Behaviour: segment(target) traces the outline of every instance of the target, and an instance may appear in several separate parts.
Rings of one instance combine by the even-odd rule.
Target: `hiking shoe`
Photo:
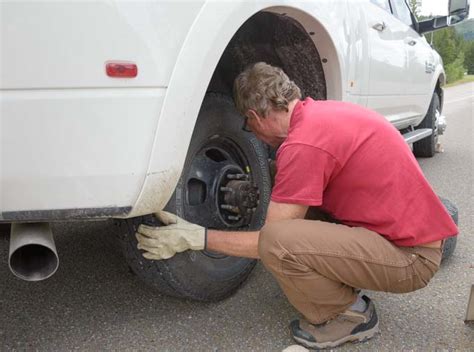
[[[290,325],[290,330],[295,341],[306,347],[319,349],[336,347],[346,342],[360,342],[365,341],[373,337],[378,331],[378,319],[374,305],[370,299],[365,295],[361,297],[368,304],[364,312],[359,312],[348,310],[340,314],[333,319],[321,324],[312,324],[304,320],[294,320]]]

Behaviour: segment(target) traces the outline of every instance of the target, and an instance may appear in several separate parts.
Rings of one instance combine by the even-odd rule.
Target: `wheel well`
[[[232,92],[233,82],[237,75],[250,64],[261,61],[282,68],[290,78],[300,87],[303,97],[310,96],[316,99],[326,99],[327,95],[326,81],[319,53],[311,38],[301,24],[294,19],[285,15],[267,12],[259,12],[247,20],[240,28],[232,38],[221,57],[207,90],[231,96]]]

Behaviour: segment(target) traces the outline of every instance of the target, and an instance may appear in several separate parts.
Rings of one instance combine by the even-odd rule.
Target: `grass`
[[[459,80],[445,85],[446,88],[454,86],[461,84],[470,82],[474,82],[474,75],[466,75],[461,79]]]

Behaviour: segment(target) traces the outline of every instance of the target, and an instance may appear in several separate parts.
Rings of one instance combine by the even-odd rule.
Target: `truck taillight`
[[[112,61],[106,63],[106,72],[109,77],[128,78],[132,78],[136,77],[138,73],[138,69],[136,64],[135,63],[125,62],[112,62]]]

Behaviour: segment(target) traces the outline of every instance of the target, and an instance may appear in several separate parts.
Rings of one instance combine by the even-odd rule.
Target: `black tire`
[[[210,228],[240,230],[258,229],[263,226],[271,190],[271,182],[268,168],[266,147],[252,134],[241,130],[243,118],[237,112],[232,100],[227,97],[209,93],[203,102],[188,151],[187,157],[180,180],[172,197],[165,209],[169,210],[190,221]],[[153,261],[143,258],[141,251],[136,248],[137,242],[134,235],[140,223],[159,224],[152,215],[127,220],[124,224],[123,245],[125,256],[130,267],[140,278],[163,293],[172,296],[202,301],[214,301],[222,299],[233,293],[250,274],[257,261],[250,259],[226,256],[205,251],[184,251],[167,260]],[[215,193],[216,204],[220,187],[213,179],[213,187],[201,180],[195,181],[189,174],[197,175],[196,169],[204,162],[208,162],[209,155],[223,165],[219,172],[229,167],[235,167],[250,171],[250,179],[257,185],[259,192],[259,203],[251,217],[232,224],[227,223],[219,210],[212,208],[212,198]],[[201,191],[194,188],[196,181]],[[204,167],[201,174],[208,173]]]
[[[442,261],[443,261],[453,255],[457,242],[457,236],[453,236],[455,237],[449,237],[449,238],[445,240],[442,250]],[[443,203],[454,222],[458,225],[458,210],[456,206],[450,201],[447,199],[440,197],[441,202]]]
[[[438,129],[437,125],[438,123],[437,118],[441,111],[440,108],[440,100],[438,94],[434,93],[427,113],[417,129],[426,128],[432,129],[433,133],[428,137],[414,143],[413,144],[413,151],[416,157],[433,157],[436,152],[436,145],[438,142]]]

